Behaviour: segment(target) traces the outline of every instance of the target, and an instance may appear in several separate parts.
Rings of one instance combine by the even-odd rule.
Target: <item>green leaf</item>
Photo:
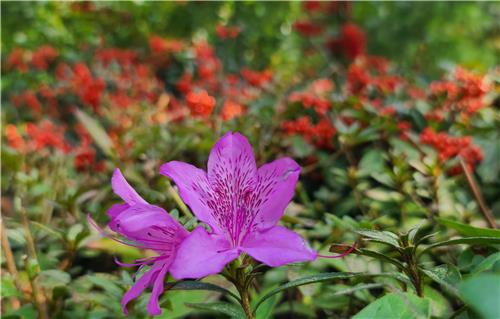
[[[38,280],[41,286],[50,289],[59,286],[64,286],[68,284],[71,280],[71,278],[69,274],[60,270],[53,269],[51,270],[45,270],[40,273],[39,276]]]
[[[430,318],[431,309],[429,300],[417,297],[417,296],[407,293],[391,293],[371,303],[354,316],[353,319],[369,319],[380,318],[403,319],[421,319]]]
[[[500,299],[500,274],[488,274],[484,273],[470,278],[460,284],[459,289],[463,300],[469,305],[484,319],[496,318],[500,318],[500,308],[497,303]]]
[[[84,126],[93,139],[94,141],[105,154],[112,157],[114,155],[113,150],[113,143],[106,132],[102,127],[99,122],[94,119],[81,110],[77,109],[76,112],[76,116],[78,119]]]
[[[274,309],[275,309],[280,299],[280,295],[278,294],[279,295],[274,295],[266,300],[261,307],[260,306],[257,312],[256,310],[256,319],[264,319],[273,318]]]
[[[496,237],[500,238],[500,230],[487,228],[483,228],[475,227],[448,219],[441,218],[437,218],[438,222],[442,225],[456,230],[464,236],[477,236],[492,237]]]
[[[364,273],[346,273],[335,272],[331,273],[323,273],[315,275],[305,277],[293,280],[287,283],[273,289],[266,294],[256,303],[255,308],[255,312],[263,302],[267,299],[278,293],[287,289],[292,288],[298,287],[304,285],[321,282],[328,281],[336,279],[345,279],[360,276],[367,275]]]
[[[374,258],[391,263],[400,269],[404,269],[405,268],[403,264],[401,262],[394,258],[390,257],[386,254],[380,253],[379,252],[361,248],[354,250],[354,253],[360,255],[368,256]]]
[[[232,292],[222,287],[209,283],[202,282],[198,281],[181,281],[176,283],[169,289],[174,290],[201,290],[214,291],[219,292],[223,294],[227,294],[234,298],[239,302],[240,298]]]
[[[337,291],[332,295],[337,296],[351,294],[357,291],[366,289],[379,288],[384,286],[384,284],[382,283],[370,283],[368,284],[363,284],[348,288]]]
[[[477,265],[471,272],[473,274],[477,274],[488,270],[494,267],[496,263],[500,263],[500,252],[496,253],[491,255],[486,258]]]
[[[195,309],[221,313],[225,314],[231,317],[231,318],[242,319],[246,318],[245,314],[242,308],[238,305],[228,303],[220,302],[216,302],[214,303],[186,303],[186,306]]]
[[[462,238],[449,240],[436,243],[428,246],[423,249],[419,254],[419,256],[431,249],[442,246],[446,246],[462,244],[475,245],[495,245],[500,244],[500,238],[496,237],[465,237],[467,238]]]
[[[398,236],[393,233],[387,231],[365,230],[357,230],[356,232],[361,235],[367,238],[368,238],[368,240],[377,242],[390,245],[391,246],[396,248],[400,248],[400,246],[398,240]]]
[[[457,286],[461,279],[461,275],[459,271],[455,266],[451,265],[441,265],[430,269],[422,269],[421,267],[422,272],[435,281],[444,287],[452,293],[458,296],[459,294]]]
[[[22,296],[22,292],[17,290],[12,277],[11,276],[4,273],[1,278],[2,296],[4,298],[6,298],[14,296]]]

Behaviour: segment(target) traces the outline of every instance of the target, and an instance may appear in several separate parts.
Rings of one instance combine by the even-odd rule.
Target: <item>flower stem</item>
[[[478,185],[469,169],[462,158],[459,159],[461,167],[464,173],[468,184],[471,189],[473,194],[486,221],[490,227],[494,229],[498,228],[496,221],[492,213],[486,204],[483,198]]]
[[[37,255],[35,243],[33,236],[30,229],[29,220],[27,213],[23,205],[20,197],[16,197],[14,200],[16,210],[20,213],[21,219],[22,224],[24,229],[28,255],[31,260],[35,261],[34,274],[30,274],[32,273],[28,270],[28,261],[26,261],[25,267],[26,267],[28,274],[31,283],[34,301],[37,308],[40,319],[45,319],[49,318],[47,306],[46,302],[42,288],[38,285],[37,278],[41,271],[40,266]]]
[[[191,218],[193,217],[193,215],[190,211],[189,209],[184,203],[177,192],[168,181],[167,183],[167,191],[174,200],[179,207],[183,214]]]
[[[250,301],[250,297],[248,291],[248,289],[242,289],[241,291],[238,289],[241,299],[241,305],[244,311],[247,318],[248,319],[254,319],[254,315],[251,306]]]
[[[22,286],[19,280],[17,268],[15,263],[14,256],[9,243],[4,225],[4,221],[0,217],[1,233],[1,246],[4,254],[8,272],[9,272],[14,282],[16,289],[20,292],[22,292]],[[16,296],[11,296],[13,307],[16,311],[20,307],[20,303]]]

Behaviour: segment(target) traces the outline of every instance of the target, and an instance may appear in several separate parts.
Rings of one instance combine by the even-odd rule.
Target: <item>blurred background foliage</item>
[[[91,15],[70,8],[76,4],[65,2],[2,2],[2,50],[7,53],[15,46],[34,48],[47,43],[57,43],[62,53],[69,59],[80,59],[78,48],[83,45],[96,45],[103,40],[108,46],[146,48],[149,35],[154,34],[175,38],[187,38],[205,36],[214,37],[213,26],[219,23],[244,26],[247,31],[234,42],[232,54],[235,61],[258,69],[268,66],[277,67],[282,64],[294,71],[300,61],[300,36],[292,33],[292,25],[302,13],[300,2],[166,2],[159,5],[149,1],[121,2],[94,2],[97,10]],[[369,53],[387,57],[408,72],[417,72],[434,77],[446,61],[483,71],[499,62],[500,51],[500,9],[498,3],[494,2],[361,2],[352,7],[352,20],[361,26],[370,37],[368,43]],[[236,48],[240,49],[245,55],[236,54]]]

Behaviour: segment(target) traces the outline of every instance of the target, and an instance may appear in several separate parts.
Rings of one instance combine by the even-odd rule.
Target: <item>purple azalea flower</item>
[[[148,314],[153,315],[160,315],[161,311],[158,300],[164,289],[163,285],[164,279],[176,256],[177,250],[180,244],[189,234],[181,225],[162,208],[147,203],[126,181],[119,169],[115,169],[112,179],[112,186],[114,193],[121,197],[125,203],[113,205],[107,213],[111,220],[108,227],[131,242],[115,239],[124,244],[135,246],[141,248],[154,250],[158,255],[154,257],[138,260],[133,264],[124,264],[117,261],[119,265],[127,267],[132,266],[151,266],[133,285],[124,295],[121,302],[124,314],[128,314],[126,306],[129,302],[138,297],[147,287],[152,287],[152,293],[147,306]],[[106,236],[111,237],[100,229],[89,216],[89,222]]]
[[[208,161],[208,172],[182,162],[174,161],[163,164],[160,169],[160,173],[170,178],[176,183],[182,198],[190,207],[198,219],[210,226],[212,232],[208,232],[200,225],[179,245],[176,258],[170,267],[171,274],[175,279],[199,278],[220,272],[226,264],[237,258],[243,251],[264,264],[275,267],[294,262],[309,261],[313,260],[319,255],[311,249],[300,235],[277,224],[294,195],[294,191],[300,172],[300,166],[290,158],[281,158],[257,168],[252,148],[245,137],[238,133],[227,132],[215,145],[211,151]]]

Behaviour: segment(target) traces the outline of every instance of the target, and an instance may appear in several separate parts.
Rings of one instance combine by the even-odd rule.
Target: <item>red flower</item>
[[[206,117],[210,115],[216,103],[215,98],[209,95],[205,90],[202,90],[198,92],[190,92],[186,97],[187,104],[191,111],[191,115],[197,116]]]
[[[156,35],[154,35],[149,38],[149,45],[152,52],[156,54],[169,53],[176,53],[180,52],[184,48],[184,44],[180,41],[176,40],[168,40]]]
[[[247,68],[242,68],[241,73],[242,77],[252,85],[255,86],[260,87],[272,80],[272,72],[269,70],[265,70],[260,72],[251,70]]]
[[[7,124],[5,128],[6,140],[7,138],[7,144],[12,148],[17,150],[22,153],[26,151],[26,144],[24,140],[18,130],[16,126],[12,124]]]
[[[321,25],[317,25],[309,21],[303,21],[298,21],[294,22],[293,26],[294,30],[304,36],[316,36],[322,33],[324,29]]]
[[[361,55],[365,55],[366,45],[366,36],[360,27],[353,23],[348,23],[343,25],[340,33],[340,37],[329,40],[326,45],[331,51],[335,52],[339,51],[352,60]]]
[[[439,159],[444,162],[459,155],[471,170],[473,170],[476,164],[483,159],[483,155],[481,149],[472,144],[471,138],[467,136],[461,137],[452,137],[443,132],[439,133],[434,132],[431,128],[427,128],[422,131],[420,138],[422,143],[429,145],[436,149],[439,155]],[[456,169],[450,173],[457,173]]]
[[[233,101],[229,100],[224,103],[224,104],[221,111],[221,116],[224,121],[227,121],[239,116],[243,114],[244,110],[243,106]]]
[[[46,70],[51,62],[52,62],[57,58],[59,54],[57,50],[51,46],[47,45],[39,47],[35,52],[32,53],[31,63],[33,67],[39,70]]]
[[[8,56],[6,64],[6,68],[9,69],[13,68],[18,70],[19,72],[24,73],[28,71],[28,66],[25,60],[25,51],[21,48],[14,48],[12,52]]]
[[[215,31],[217,36],[221,39],[229,39],[227,38],[233,39],[237,37],[241,31],[241,28],[236,26],[229,26],[217,25]]]
[[[52,122],[48,121],[41,121],[38,125],[28,122],[26,132],[29,138],[29,144],[31,149],[35,151],[39,151],[45,148],[50,147],[62,151],[66,153],[70,151],[70,146],[65,142],[64,137],[64,129],[60,126],[55,126]]]
[[[303,8],[307,11],[312,12],[319,11],[323,8],[322,7],[321,1],[311,0],[307,0],[302,3]]]

